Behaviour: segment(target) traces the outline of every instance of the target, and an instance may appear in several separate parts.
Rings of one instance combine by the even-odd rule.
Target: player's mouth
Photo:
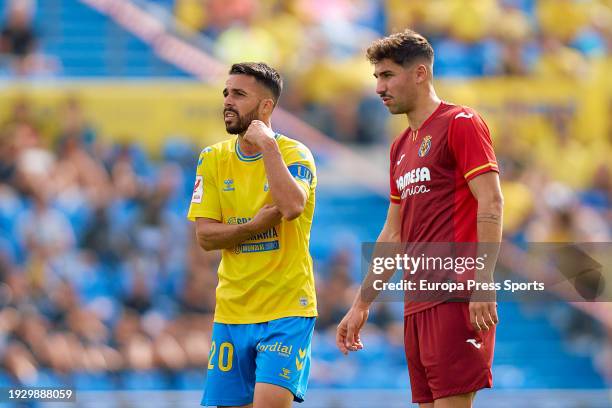
[[[383,102],[384,105],[388,105],[392,99],[393,98],[389,97],[386,96],[381,98]]]
[[[226,122],[238,117],[238,115],[236,112],[229,110],[225,110],[224,113],[224,119]]]

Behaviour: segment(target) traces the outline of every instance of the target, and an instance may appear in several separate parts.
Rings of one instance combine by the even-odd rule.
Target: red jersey
[[[499,172],[491,141],[489,129],[477,112],[470,108],[441,102],[439,106],[423,124],[420,128],[414,131],[409,128],[392,144],[390,155],[390,201],[400,205],[401,221],[401,242],[477,242],[477,227],[476,223],[477,203],[468,186],[468,182],[476,176],[491,171]],[[406,301],[405,314],[411,314],[435,305],[436,303],[412,302]]]

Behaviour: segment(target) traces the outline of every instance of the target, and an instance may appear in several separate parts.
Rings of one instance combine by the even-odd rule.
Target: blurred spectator
[[[37,40],[36,35],[32,27],[33,6],[32,1],[26,0],[14,0],[9,3],[7,17],[0,34],[0,52],[11,57],[9,62],[12,64],[14,70],[17,75],[23,75],[28,73],[33,70],[34,61],[32,60],[36,47]]]

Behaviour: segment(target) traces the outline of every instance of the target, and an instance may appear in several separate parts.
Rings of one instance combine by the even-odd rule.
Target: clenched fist
[[[275,133],[272,129],[268,127],[265,123],[259,120],[253,120],[250,124],[244,136],[244,140],[261,148],[262,148],[265,141],[269,139],[274,139]]]

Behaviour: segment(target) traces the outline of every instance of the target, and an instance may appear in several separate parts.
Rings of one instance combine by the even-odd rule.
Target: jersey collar
[[[239,136],[236,137],[235,146],[235,150],[238,157],[241,161],[250,162],[256,161],[262,157],[262,153],[255,154],[250,156],[245,154],[240,150],[239,143]],[[276,140],[281,135],[277,133],[276,132],[274,136]]]

